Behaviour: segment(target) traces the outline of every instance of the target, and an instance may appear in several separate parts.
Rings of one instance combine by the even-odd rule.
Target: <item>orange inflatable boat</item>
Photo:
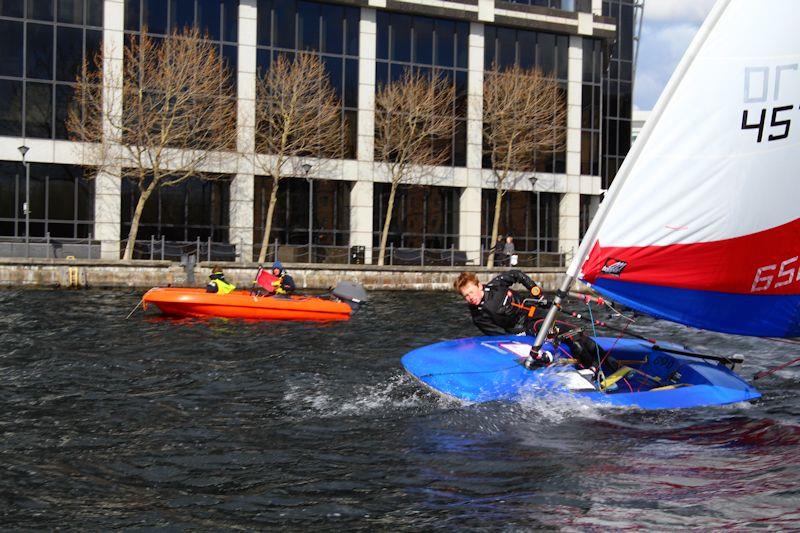
[[[152,288],[143,296],[143,304],[146,310],[148,304],[153,304],[165,315],[188,317],[219,317],[264,320],[327,321],[349,320],[354,308],[343,300],[296,295],[286,296],[260,296],[252,295],[247,291],[234,291],[227,294],[207,293],[203,288]]]

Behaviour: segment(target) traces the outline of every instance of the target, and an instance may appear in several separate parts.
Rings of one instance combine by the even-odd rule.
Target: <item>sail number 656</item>
[[[800,281],[800,273],[795,264],[800,258],[800,256],[795,256],[785,260],[779,264],[775,264],[759,267],[756,271],[751,290],[751,292],[765,291],[771,288],[779,288],[795,281]]]

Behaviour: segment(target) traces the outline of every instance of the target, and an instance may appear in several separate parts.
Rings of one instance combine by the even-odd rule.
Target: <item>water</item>
[[[466,309],[452,293],[374,293],[372,304],[349,322],[325,325],[165,319],[139,312],[124,320],[142,294],[136,292],[0,291],[0,524],[5,528],[159,528],[203,530],[284,528],[310,530],[342,528],[377,530],[560,528],[564,529],[797,527],[800,462],[796,453],[800,442],[800,368],[790,368],[757,383],[765,398],[747,405],[652,413],[598,408],[572,399],[466,406],[446,401],[420,389],[402,370],[398,361],[407,350],[441,340],[474,334]],[[746,352],[745,376],[799,355],[800,347],[708,333],[641,318],[635,330],[715,353]]]

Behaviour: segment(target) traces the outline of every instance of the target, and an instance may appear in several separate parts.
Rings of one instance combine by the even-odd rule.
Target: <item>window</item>
[[[468,76],[467,65],[469,23],[379,11],[377,15],[377,39],[376,88],[400,78],[406,69],[412,68],[421,72],[444,76],[455,88],[456,97],[453,106],[454,134],[451,142],[449,164],[455,166],[466,166],[467,82]]]
[[[340,99],[342,107],[342,141],[345,145],[345,157],[352,159],[356,157],[356,142],[358,95],[358,58],[360,9],[352,7],[304,1],[286,0],[258,0],[258,33],[257,60],[259,75],[263,75],[279,54],[287,54],[291,57],[297,51],[316,52],[324,64],[332,86]]]
[[[603,163],[602,167],[603,188],[608,188],[622,163],[631,145],[632,82],[633,10],[634,0],[603,0],[603,15],[617,19],[617,39],[611,51],[609,68],[605,73],[603,80],[604,107],[603,124]]]
[[[492,26],[486,25],[485,32],[484,66],[487,71],[495,68],[502,69],[516,64],[526,68],[538,67],[547,75],[552,75],[558,82],[566,102],[568,77],[567,64],[569,41],[567,36]],[[562,173],[566,172],[566,147],[563,151],[536,156],[536,171]],[[483,168],[490,168],[491,164],[489,156],[483,156]],[[566,120],[560,127],[566,129]]]
[[[147,28],[148,35],[165,37],[169,32],[195,26],[208,35],[208,39],[219,45],[218,53],[225,59],[231,75],[231,81],[235,86],[237,66],[238,0],[125,0],[125,30],[128,35],[141,33],[142,28]]]
[[[558,252],[559,194],[538,192],[525,192],[511,191],[506,193],[501,208],[499,234],[513,236],[516,251],[523,252]],[[482,193],[482,218],[481,231],[484,250],[491,250],[491,235],[496,197],[496,190],[484,189]]]
[[[29,220],[30,236],[38,238],[47,237],[69,239],[85,239],[92,236],[94,224],[94,182],[84,178],[83,169],[76,166],[64,165],[38,164],[32,163],[30,167],[29,192],[28,196],[30,208]],[[13,237],[25,237],[25,215],[23,210],[26,194],[26,180],[25,167],[22,163],[0,162],[0,236]]]
[[[0,30],[0,46],[4,51],[0,61],[0,97],[4,103],[0,116],[0,135],[22,136],[51,139],[67,139],[65,124],[70,99],[80,67],[85,61],[92,66],[95,55],[102,49],[103,0],[29,0],[25,2],[0,2]]]
[[[583,38],[583,63],[581,137],[581,174],[588,175],[600,175],[600,141],[602,86],[602,46],[599,40]]]
[[[309,245],[309,192],[313,187],[313,196],[311,200],[311,237],[315,252],[312,262],[337,262],[332,259],[338,255],[346,261],[346,255],[340,251],[337,255],[332,247],[346,247],[349,243],[349,208],[350,182],[317,179],[309,180],[298,178],[281,178],[271,229],[270,243],[277,242],[284,245]],[[257,176],[255,182],[254,219],[254,242],[259,249],[262,241],[266,215],[272,186],[272,179],[262,176]],[[297,257],[302,260],[308,260],[306,255]]]
[[[451,187],[417,186],[400,185],[395,196],[393,214],[389,230],[387,244],[397,248],[447,249],[458,246],[459,231],[458,224],[460,189]],[[387,183],[375,183],[373,190],[373,246],[380,246],[381,234],[387,211],[391,185]]]
[[[210,238],[212,242],[227,243],[229,232],[229,200],[230,176],[221,176],[212,181],[195,178],[189,179],[175,186],[158,188],[146,202],[138,231],[137,240],[162,239],[172,242],[194,242],[198,239],[204,243]],[[123,238],[127,238],[139,196],[139,192],[136,182],[127,179],[122,181],[122,207],[121,218]]]

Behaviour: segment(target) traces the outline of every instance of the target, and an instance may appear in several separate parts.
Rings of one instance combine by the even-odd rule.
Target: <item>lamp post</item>
[[[28,163],[25,158],[29,148],[25,145],[17,147],[22,156],[22,161],[26,171],[25,190],[25,201],[23,205],[23,209],[25,217],[25,234],[26,254],[26,258],[30,258],[29,247],[29,196],[29,188],[30,168]]]
[[[303,163],[302,168],[309,186],[308,216],[308,262],[312,263],[312,240],[313,236],[312,234],[313,212],[313,180],[307,176],[311,168],[311,165],[307,163]]]

